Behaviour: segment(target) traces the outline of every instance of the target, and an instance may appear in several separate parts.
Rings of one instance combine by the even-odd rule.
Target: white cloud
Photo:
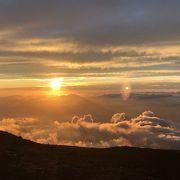
[[[78,146],[93,147],[101,147],[124,146],[149,147],[152,148],[175,149],[180,149],[180,125],[167,120],[162,119],[155,116],[153,112],[147,111],[137,117],[127,120],[124,113],[117,113],[113,115],[111,121],[107,123],[94,122],[92,115],[89,114],[82,117],[74,116],[71,122],[67,122],[51,121],[46,123],[41,120],[31,118],[21,119],[2,119],[0,122],[0,130],[4,130],[31,140],[42,143],[59,144]]]
[[[114,123],[120,122],[125,120],[125,113],[117,113],[113,115],[111,119],[111,122]]]

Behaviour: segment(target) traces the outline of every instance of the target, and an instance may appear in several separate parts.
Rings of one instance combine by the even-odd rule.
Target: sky
[[[20,92],[27,92],[24,90],[32,90],[46,89],[53,78],[63,78],[62,88],[65,93],[111,93],[118,92],[122,84],[129,87],[135,91],[179,91],[180,87],[180,17],[180,1],[176,0],[110,0],[76,0],[72,1],[66,0],[0,0],[0,85],[1,91]]]
[[[179,121],[180,93],[163,93],[167,92],[180,92],[180,0],[174,0],[45,0],[0,0],[0,122],[0,129],[37,142],[92,147],[130,146],[172,149],[180,149],[180,128]],[[42,95],[37,98],[36,95]]]

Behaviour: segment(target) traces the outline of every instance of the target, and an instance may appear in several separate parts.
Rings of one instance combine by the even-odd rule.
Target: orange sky
[[[118,92],[124,83],[130,83],[133,91],[179,91],[180,87],[180,41],[179,30],[180,24],[179,15],[179,2],[171,3],[162,5],[160,2],[154,1],[149,2],[139,1],[138,3],[132,2],[127,2],[122,6],[120,2],[103,1],[103,5],[98,2],[86,2],[79,0],[70,4],[65,1],[60,2],[56,0],[50,1],[46,0],[30,1],[8,1],[2,0],[0,3],[0,39],[1,44],[0,51],[0,89],[15,89],[21,93],[23,88],[31,90],[31,89],[48,88],[52,78],[64,78],[61,89],[61,93],[65,94],[70,93],[111,93]],[[14,92],[14,90],[10,90],[7,92]]]

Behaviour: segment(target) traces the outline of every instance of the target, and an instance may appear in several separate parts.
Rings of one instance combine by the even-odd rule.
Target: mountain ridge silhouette
[[[28,180],[33,179],[42,180],[73,179],[127,179],[150,179],[154,180],[161,179],[172,179],[176,180],[180,178],[179,168],[180,156],[180,151],[176,150],[159,150],[143,148],[129,147],[115,147],[102,149],[77,147],[57,145],[49,145],[39,144],[22,138],[0,130],[0,179],[7,180]]]

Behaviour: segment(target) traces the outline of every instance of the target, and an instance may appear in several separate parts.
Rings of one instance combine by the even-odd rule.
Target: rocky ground
[[[135,180],[160,180],[158,179],[167,180],[176,180],[180,179],[180,151],[168,150],[157,150],[136,148],[124,147],[119,147],[104,149],[69,147],[65,146],[45,145],[38,144],[1,131],[0,134],[0,180],[55,180],[59,179],[72,180],[86,180],[90,179],[97,180],[128,180],[132,179]]]

